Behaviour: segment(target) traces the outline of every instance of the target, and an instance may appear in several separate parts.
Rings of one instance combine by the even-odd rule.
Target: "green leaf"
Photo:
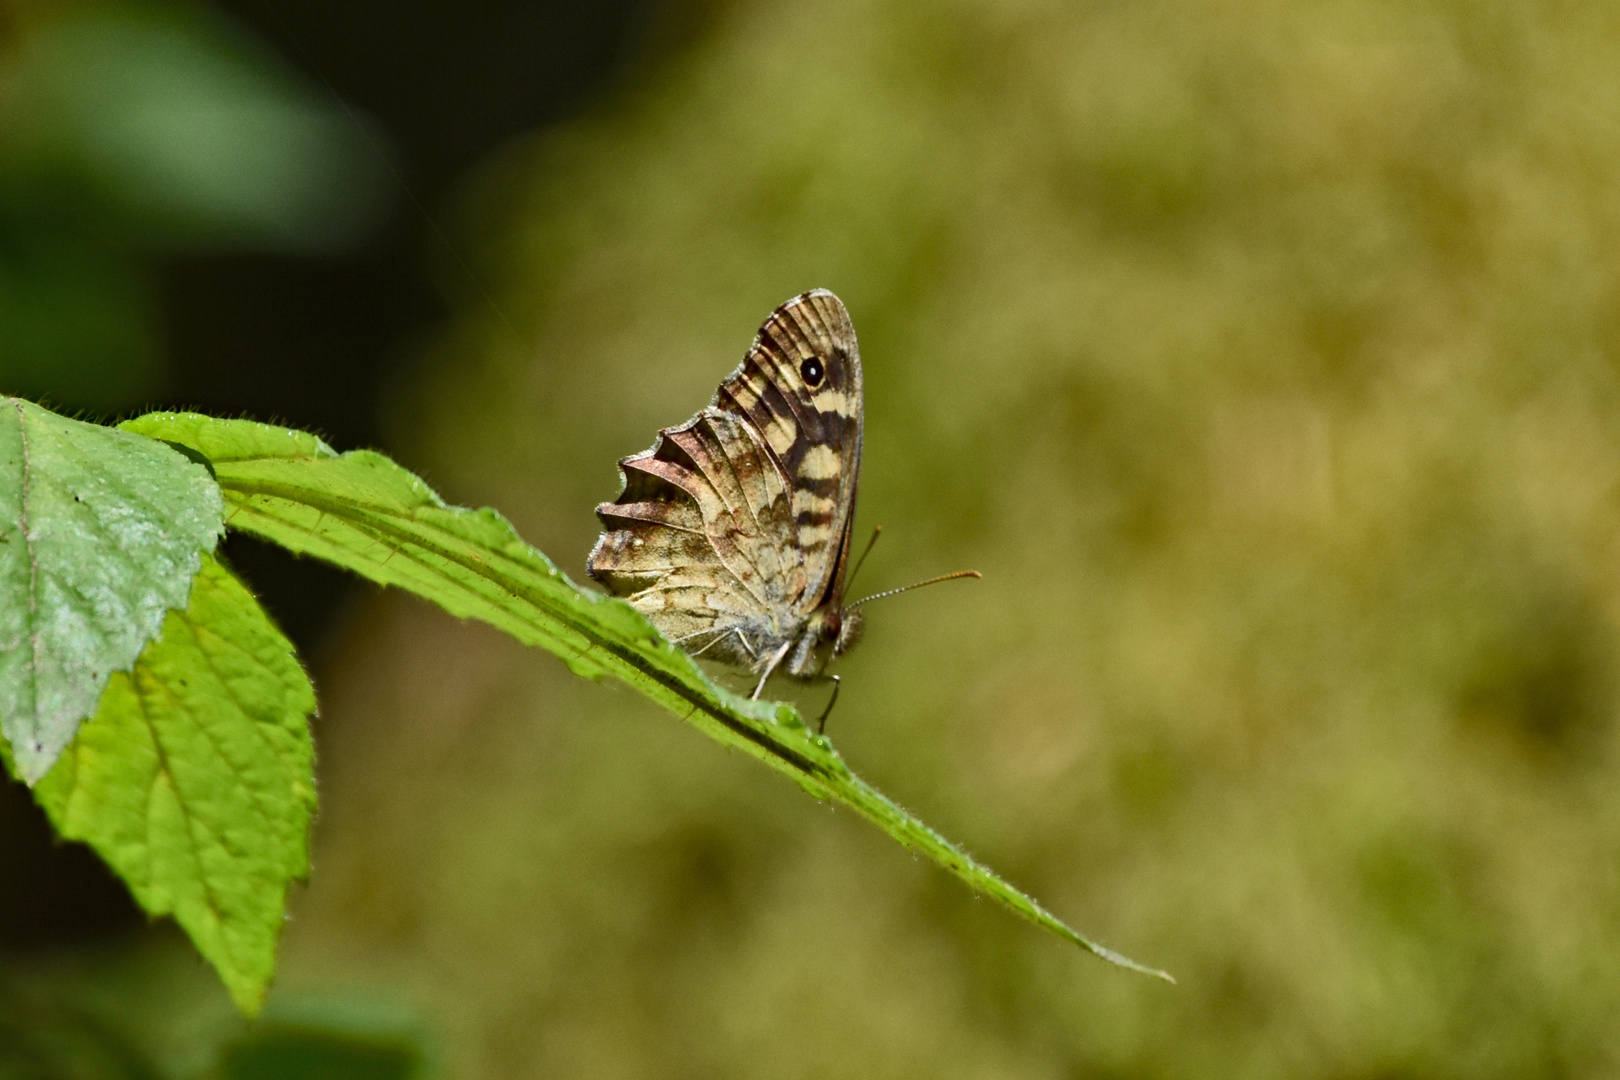
[[[147,646],[130,672],[113,675],[95,715],[33,792],[60,836],[87,842],[121,876],[146,912],[173,915],[220,976],[243,1012],[256,1013],[271,976],[289,883],[307,875],[309,825],[314,810],[313,753],[307,718],[315,709],[314,691],[288,643],[238,579],[210,556],[197,574],[187,610],[168,613],[160,637]]]
[[[46,773],[96,704],[114,671],[128,671],[171,608],[183,607],[204,552],[212,550],[223,530],[221,494],[206,469],[167,446],[119,430],[68,419],[16,398],[0,398],[0,731],[10,744],[16,772],[30,784]]]
[[[426,484],[382,455],[362,450],[339,455],[314,436],[268,425],[182,413],[155,413],[126,422],[125,428],[192,448],[212,462],[227,503],[227,524],[354,571],[376,582],[408,589],[459,616],[483,619],[523,641],[555,652],[576,674],[619,678],[722,743],[745,752],[786,774],[818,798],[838,801],[1020,915],[1111,962],[1162,978],[1170,978],[1085,938],[853,774],[828,740],[809,731],[792,705],[747,700],[713,683],[689,656],[665,640],[640,614],[623,601],[580,590],[495,511],[449,508]]]

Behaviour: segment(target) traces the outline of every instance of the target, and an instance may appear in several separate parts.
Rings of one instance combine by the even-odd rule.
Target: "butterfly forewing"
[[[651,449],[620,461],[624,487],[618,499],[597,509],[605,530],[588,560],[589,574],[645,613],[664,633],[694,652],[761,670],[779,661],[821,608],[839,608],[855,496],[862,435],[862,387],[858,347],[848,314],[836,295],[819,289],[789,300],[766,320],[740,367],[722,382],[711,405],[685,424],[663,431]]]
[[[816,289],[782,305],[766,320],[741,366],[718,387],[716,405],[733,409],[749,419],[776,456],[789,486],[797,546],[806,571],[806,591],[801,599],[805,612],[838,599],[841,556],[854,508],[862,439],[862,383],[858,347],[848,312],[833,293]],[[813,385],[804,372],[808,362],[821,364],[821,377]]]

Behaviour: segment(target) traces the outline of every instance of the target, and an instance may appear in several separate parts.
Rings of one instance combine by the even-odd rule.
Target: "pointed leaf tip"
[[[204,561],[186,610],[168,613],[161,637],[148,645],[131,672],[114,675],[95,715],[33,792],[61,837],[85,841],[117,872],[149,915],[172,915],[214,967],[244,1014],[256,1013],[273,972],[289,883],[307,875],[309,830],[315,804],[312,742],[307,721],[315,706],[314,690],[287,642],[241,583],[211,556]]]

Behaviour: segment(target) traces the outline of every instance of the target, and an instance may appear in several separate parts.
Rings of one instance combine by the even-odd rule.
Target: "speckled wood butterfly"
[[[816,288],[785,302],[765,321],[739,368],[721,383],[711,404],[683,425],[662,430],[652,449],[620,460],[623,489],[616,500],[596,507],[604,530],[588,559],[589,576],[628,601],[687,652],[748,669],[758,675],[755,697],[777,669],[807,681],[821,678],[829,661],[852,646],[862,633],[862,615],[843,603],[863,432],[862,370],[854,329],[844,304],[830,291]],[[971,570],[946,577],[979,576]]]

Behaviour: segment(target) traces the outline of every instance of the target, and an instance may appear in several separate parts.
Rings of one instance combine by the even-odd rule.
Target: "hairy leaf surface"
[[[18,398],[0,398],[0,731],[9,742],[16,772],[30,784],[44,775],[96,705],[113,672],[129,670],[170,609],[183,607],[204,553],[213,549],[222,531],[220,492],[204,467],[163,444],[122,431],[62,417]]]

